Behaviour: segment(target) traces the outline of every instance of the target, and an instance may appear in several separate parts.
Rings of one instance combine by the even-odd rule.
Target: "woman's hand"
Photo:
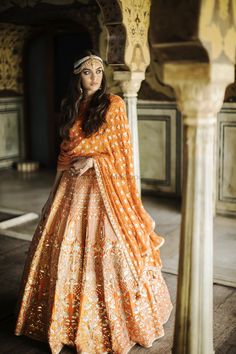
[[[80,176],[86,172],[86,171],[94,166],[93,158],[80,157],[79,159],[74,162],[70,169],[70,170],[74,176],[75,175]]]

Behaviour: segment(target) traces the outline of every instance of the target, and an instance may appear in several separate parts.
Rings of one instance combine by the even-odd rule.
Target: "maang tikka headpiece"
[[[74,63],[74,69],[73,73],[75,74],[79,74],[84,68],[88,68],[92,66],[92,68],[95,63],[99,62],[100,65],[101,63],[102,69],[103,70],[104,70],[103,61],[99,56],[93,55],[88,55],[90,56],[86,56],[79,60]]]

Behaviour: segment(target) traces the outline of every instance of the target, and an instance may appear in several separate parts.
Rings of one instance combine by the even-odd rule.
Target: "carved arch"
[[[126,31],[123,22],[122,10],[120,4],[119,0],[96,0],[96,1],[100,8],[103,16],[103,22],[107,29],[108,33],[107,58],[107,63],[120,69],[122,68],[127,69],[124,59],[125,53],[126,35]]]

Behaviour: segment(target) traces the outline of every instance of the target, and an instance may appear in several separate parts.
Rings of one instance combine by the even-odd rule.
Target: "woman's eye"
[[[103,71],[100,69],[95,73],[99,74]]]
[[[87,75],[89,74],[89,71],[83,71],[84,74]]]

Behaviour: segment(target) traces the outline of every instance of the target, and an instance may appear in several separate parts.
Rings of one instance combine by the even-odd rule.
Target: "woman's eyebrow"
[[[100,65],[99,67],[94,70],[102,69],[102,67]],[[87,70],[91,71],[92,70],[88,68],[84,68],[83,70]]]
[[[88,68],[84,68],[83,71],[90,71],[92,70]],[[96,68],[96,70],[101,69],[102,69],[101,65],[100,67]]]

